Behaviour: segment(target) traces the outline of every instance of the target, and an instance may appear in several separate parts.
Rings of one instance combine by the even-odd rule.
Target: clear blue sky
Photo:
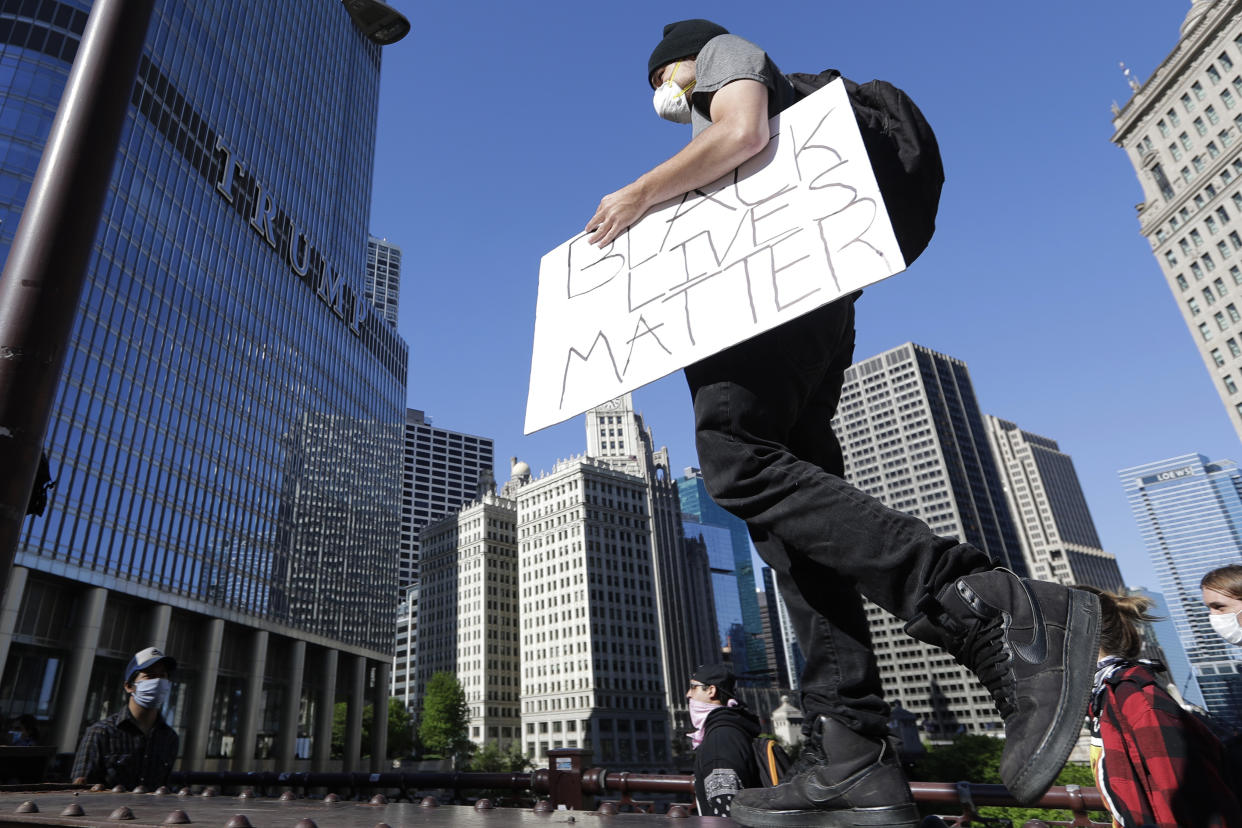
[[[406,40],[385,50],[371,230],[404,248],[400,331],[410,344],[409,406],[425,410],[439,426],[495,438],[499,481],[508,478],[508,458],[516,454],[537,472],[586,448],[582,417],[525,438],[522,429],[540,256],[580,230],[602,197],[678,150],[689,138],[689,128],[658,120],[644,76],[647,57],[667,21],[704,15],[765,47],[785,72],[837,68],[856,80],[885,78],[909,91],[938,132],[947,176],[935,240],[912,269],[866,291],[858,309],[857,359],[912,341],[966,361],[983,410],[1055,440],[1073,456],[1101,537],[1132,585],[1158,586],[1115,473],[1122,467],[1189,452],[1242,460],[1242,450],[1136,220],[1134,206],[1143,196],[1124,152],[1111,144],[1110,104],[1129,98],[1119,60],[1144,80],[1173,48],[1189,3],[1148,0],[1040,3],[769,0],[691,4],[640,1],[605,7],[551,0],[535,3],[393,1],[414,27]],[[677,469],[696,463],[688,398],[680,372],[635,392],[635,401]]]

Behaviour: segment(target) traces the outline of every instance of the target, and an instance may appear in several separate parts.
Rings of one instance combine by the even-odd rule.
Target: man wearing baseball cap
[[[171,690],[170,674],[176,669],[176,661],[153,646],[135,653],[127,666],[123,686],[130,698],[121,710],[89,727],[83,737],[76,754],[71,778],[78,784],[103,784],[109,787],[120,785],[129,790],[141,785],[151,791],[165,785],[179,749],[179,736],[163,719],[161,712]]]
[[[699,815],[729,817],[732,799],[741,789],[760,786],[759,770],[752,746],[754,738],[760,734],[759,720],[735,699],[735,675],[723,664],[706,664],[694,669],[686,695],[692,723],[697,729],[689,734],[695,751],[695,792]]]

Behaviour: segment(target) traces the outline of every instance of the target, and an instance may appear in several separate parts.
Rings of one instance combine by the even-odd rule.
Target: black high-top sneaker
[[[1023,804],[1034,802],[1047,790],[1065,763],[1079,735],[1089,699],[1098,654],[1099,606],[1096,595],[1052,583],[1023,579],[1008,570],[998,569],[965,576],[943,588],[939,595],[920,602],[920,613],[905,626],[908,633],[917,638],[946,648],[988,688],[1005,722],[1005,741],[1000,768],[1001,779],[1014,797]]]
[[[776,787],[741,790],[733,799],[729,816],[737,823],[752,828],[852,828],[857,825],[872,828],[917,828],[920,819],[904,774],[886,738],[875,739],[858,734],[830,717],[820,716],[813,726],[812,739],[818,739],[822,761],[808,763],[803,771]]]

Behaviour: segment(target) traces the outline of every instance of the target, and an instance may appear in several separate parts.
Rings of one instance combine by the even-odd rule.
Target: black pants
[[[840,398],[844,370],[852,363],[854,343],[854,296],[846,297],[684,369],[694,404],[697,449],[706,487],[717,504],[746,521],[759,555],[773,569],[806,661],[802,676],[802,708],[808,723],[821,713],[832,716],[860,733],[884,734],[890,711],[884,700],[861,595],[903,620],[913,617],[918,600],[959,577],[992,567],[985,553],[950,538],[937,537],[921,520],[891,509],[843,481],[843,456],[830,424]]]

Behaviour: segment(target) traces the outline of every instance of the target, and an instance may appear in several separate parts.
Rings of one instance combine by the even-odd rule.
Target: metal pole
[[[146,34],[155,0],[95,0],[0,282],[0,586],[6,589],[69,339]]]

